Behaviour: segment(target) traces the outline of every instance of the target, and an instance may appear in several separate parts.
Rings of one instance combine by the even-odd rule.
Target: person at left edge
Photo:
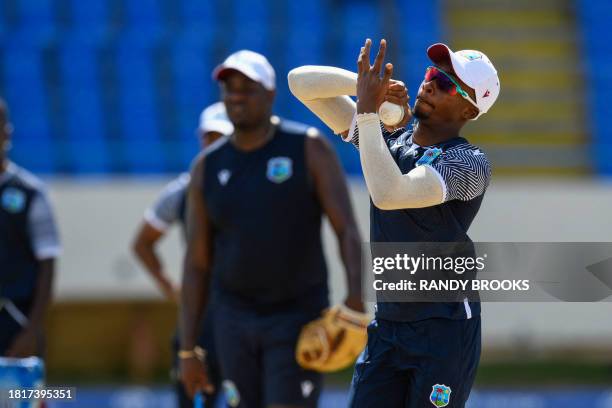
[[[185,233],[185,206],[186,192],[190,177],[188,173],[183,173],[169,183],[162,191],[153,205],[145,211],[144,217],[133,244],[133,252],[157,284],[161,291],[167,299],[173,302],[178,302],[180,295],[180,290],[167,274],[156,250],[156,246],[174,224],[180,223],[183,237]],[[204,109],[200,116],[198,132],[200,143],[202,149],[212,145],[221,138],[228,136],[233,132],[233,126],[226,116],[225,107],[222,102],[217,102]],[[218,386],[220,382],[220,374],[214,349],[212,326],[212,317],[213,311],[209,309],[202,322],[198,344],[208,351],[208,372],[212,383]],[[175,390],[179,408],[193,408],[193,402],[187,395],[182,384],[178,379],[178,362],[175,358],[172,378],[175,380]],[[207,401],[214,406],[218,392],[206,395]],[[174,336],[172,344],[174,356],[178,351],[178,336]]]
[[[0,356],[19,358],[44,355],[43,335],[45,315],[51,300],[52,285],[55,268],[55,260],[60,255],[61,247],[58,233],[50,202],[42,182],[30,173],[9,160],[6,155],[10,149],[13,126],[9,120],[8,106],[0,99]]]
[[[265,57],[251,51],[244,50],[230,55],[212,74],[220,83],[222,97],[235,130],[231,137],[222,144],[201,153],[194,165],[188,196],[188,247],[185,259],[181,314],[181,347],[186,354],[194,348],[199,317],[209,302],[209,293],[213,294],[215,306],[214,329],[227,403],[232,407],[247,408],[316,407],[321,390],[322,378],[321,373],[299,367],[295,355],[297,340],[303,326],[317,317],[328,305],[327,275],[321,240],[321,221],[323,214],[327,215],[338,239],[348,282],[348,295],[344,304],[351,310],[362,311],[360,271],[360,240],[341,167],[332,148],[316,129],[272,117],[272,108],[275,92],[275,72]],[[186,358],[181,360],[181,375],[188,392],[193,395],[198,389],[211,389],[205,370],[206,359]]]

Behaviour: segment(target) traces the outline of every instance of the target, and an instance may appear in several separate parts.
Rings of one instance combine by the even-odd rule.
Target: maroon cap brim
[[[447,62],[451,63],[450,54],[450,50],[445,44],[441,43],[437,43],[430,46],[427,50],[427,54],[430,59],[434,64],[438,64],[442,62]]]

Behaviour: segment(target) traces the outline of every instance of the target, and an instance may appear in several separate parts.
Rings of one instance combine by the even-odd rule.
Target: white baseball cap
[[[266,58],[261,54],[248,50],[242,50],[234,53],[227,57],[224,62],[216,67],[213,71],[212,75],[214,80],[222,80],[227,73],[232,70],[238,71],[254,81],[262,84],[264,88],[271,91],[275,89],[275,71]]]
[[[203,133],[214,132],[218,132],[224,135],[229,135],[233,133],[234,128],[227,116],[225,106],[223,102],[217,102],[207,107],[201,112],[199,120],[199,130]]]
[[[463,50],[454,52],[446,45],[441,43],[437,43],[430,46],[427,50],[427,55],[435,65],[444,61],[450,61],[456,75],[466,84],[475,90],[476,97],[475,101],[479,109],[479,114],[477,118],[488,111],[497,99],[500,91],[500,83],[497,71],[490,60],[484,53],[474,50]]]

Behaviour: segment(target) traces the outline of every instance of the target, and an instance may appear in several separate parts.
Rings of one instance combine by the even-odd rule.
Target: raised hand
[[[381,40],[378,52],[374,61],[374,65],[370,65],[370,56],[371,40],[367,39],[360,52],[357,63],[358,67],[357,96],[357,113],[376,113],[379,107],[385,99],[390,80],[393,70],[392,64],[387,63],[384,68],[384,73],[381,79],[381,72],[386,50],[386,40]]]

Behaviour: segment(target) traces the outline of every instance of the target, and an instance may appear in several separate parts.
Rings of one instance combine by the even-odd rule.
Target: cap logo
[[[490,94],[489,90],[486,90],[486,91],[483,95],[482,97],[485,98],[489,96],[490,96]]]
[[[467,59],[471,61],[478,59],[482,59],[482,54],[477,52],[471,51],[464,51],[460,52],[460,55]]]

